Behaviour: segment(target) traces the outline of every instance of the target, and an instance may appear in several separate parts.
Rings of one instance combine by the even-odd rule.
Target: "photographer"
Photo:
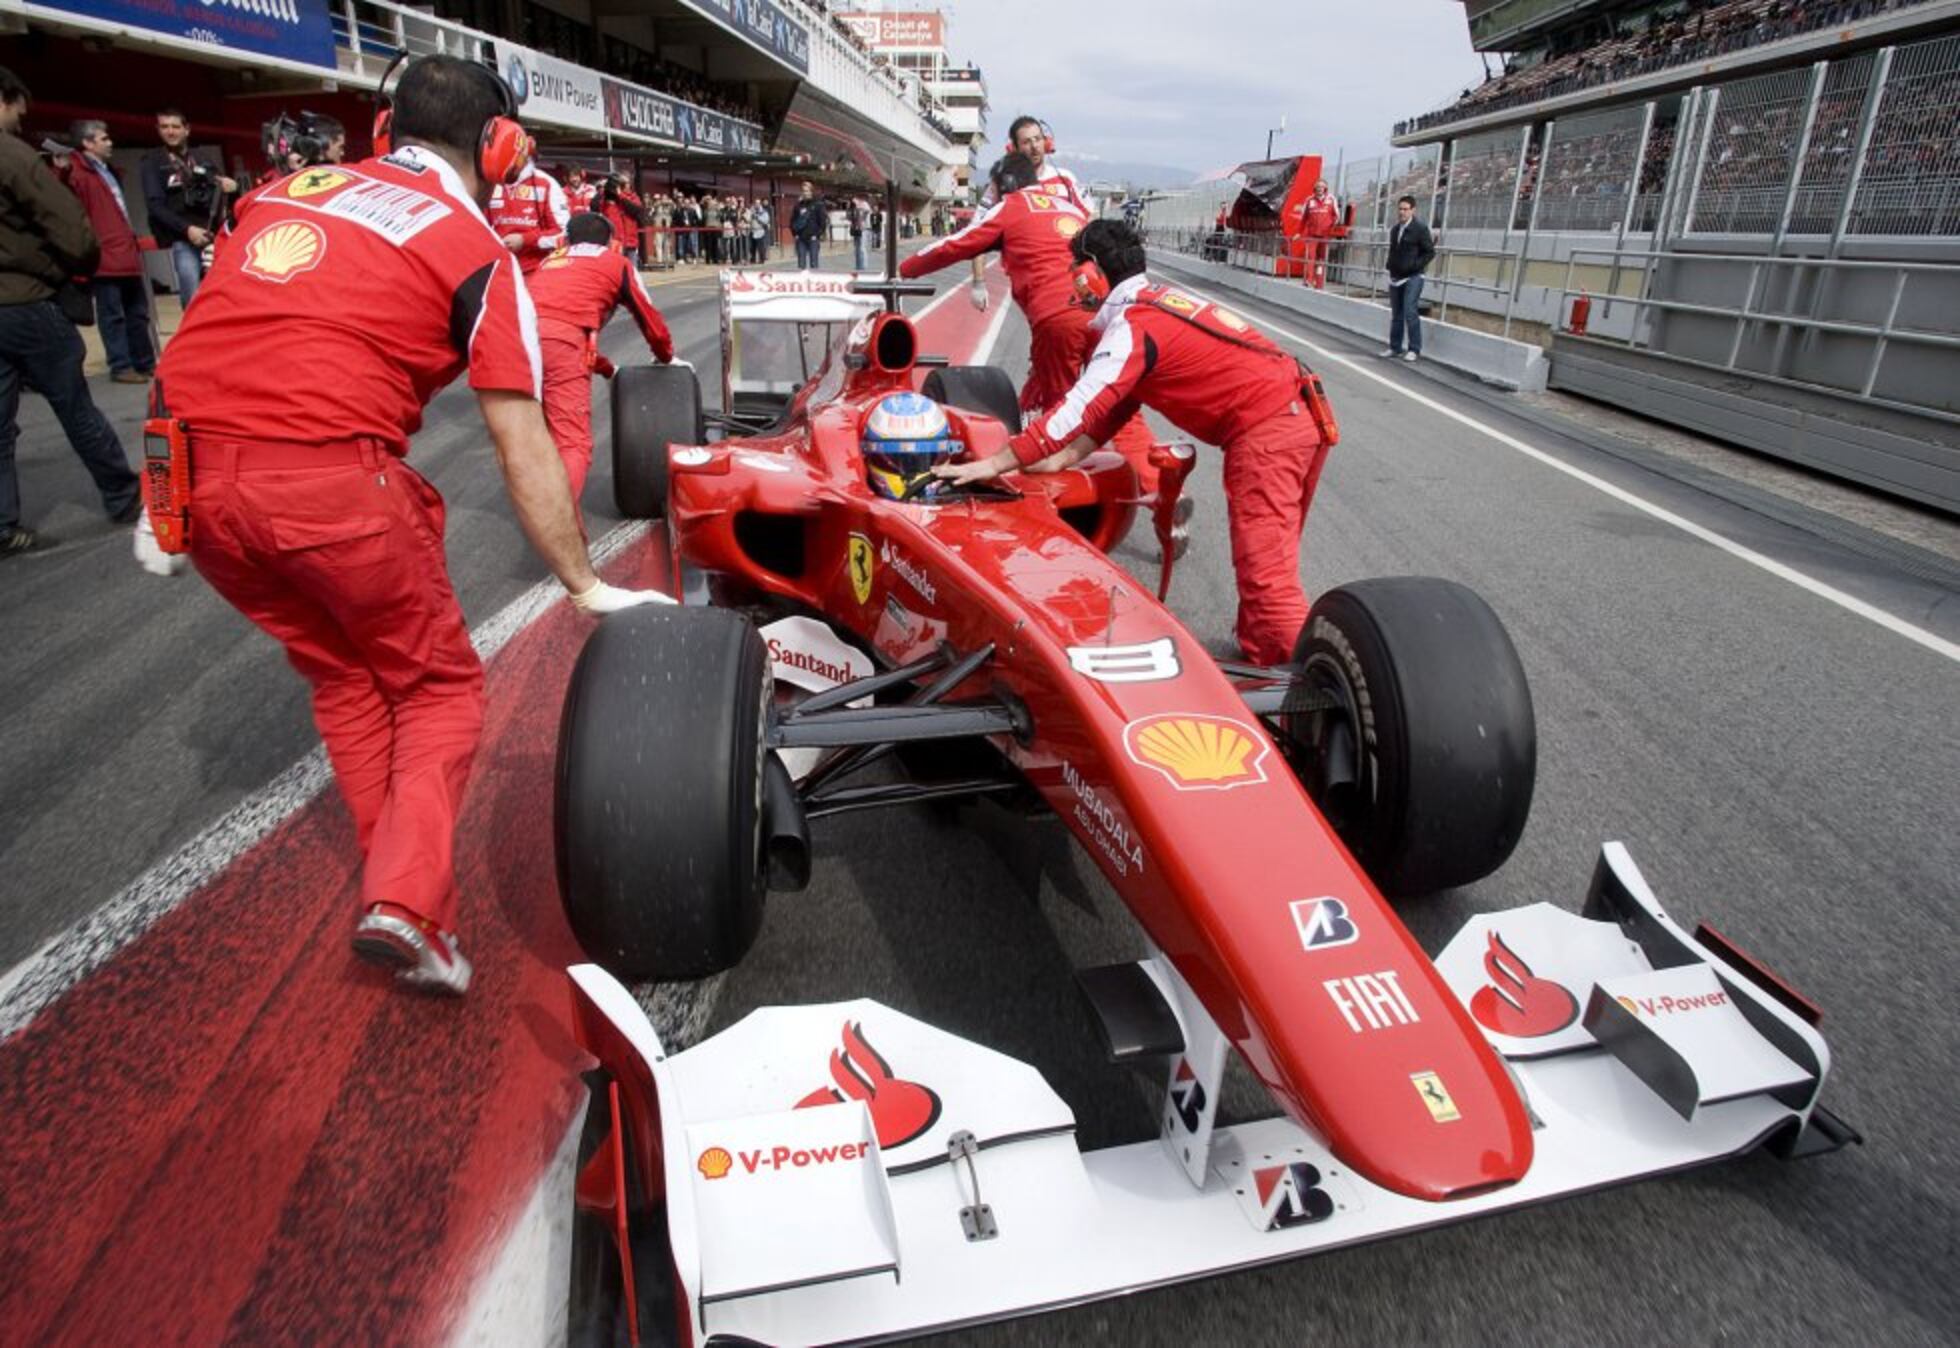
[[[646,218],[641,198],[628,186],[627,179],[621,174],[614,173],[607,176],[601,189],[598,211],[611,226],[613,239],[631,265],[637,270],[640,256],[640,229]]]
[[[337,118],[302,110],[297,120],[284,113],[263,125],[262,140],[268,165],[255,184],[261,186],[320,163],[340,163],[344,161],[346,137],[344,126]]]
[[[222,217],[226,198],[238,192],[238,184],[214,165],[195,158],[189,148],[190,128],[182,112],[168,107],[157,114],[157,130],[163,146],[146,154],[140,165],[141,182],[148,208],[150,229],[158,244],[170,250],[181,305],[188,307],[204,275],[203,251],[210,243]]]

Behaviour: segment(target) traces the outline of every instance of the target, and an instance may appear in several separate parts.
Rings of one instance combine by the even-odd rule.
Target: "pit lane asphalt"
[[[1537,806],[1517,854],[1494,878],[1406,911],[1432,953],[1468,914],[1544,899],[1576,908],[1600,841],[1623,839],[1670,910],[1720,925],[1822,1004],[1837,1066],[1825,1101],[1867,1134],[1867,1148],[1794,1165],[1761,1158],[1419,1236],[956,1336],[972,1344],[1400,1342],[1949,1341],[1955,1321],[1952,1122],[1952,906],[1960,865],[1953,785],[1960,780],[1959,671],[1947,660],[1438,416],[1342,365],[1318,362],[1344,424],[1306,535],[1309,590],[1369,575],[1427,573],[1472,584],[1504,617],[1532,681],[1541,741]],[[21,475],[31,521],[66,541],[0,568],[0,970],[26,955],[314,745],[302,690],[269,644],[194,579],[168,583],[137,574],[37,399],[24,400]],[[1084,1146],[1151,1136],[1157,1083],[1101,1064],[1069,979],[1071,968],[1135,956],[1141,938],[1093,867],[1058,827],[982,808],[951,818],[921,809],[825,820],[811,890],[773,899],[761,939],[745,965],[712,985],[661,992],[663,1022],[716,1028],[765,1003],[871,996],[1038,1065],[1078,1112]],[[1372,370],[1954,639],[1957,605],[1919,580],[1490,408],[1432,370],[1369,365]],[[451,570],[471,621],[500,609],[542,574],[516,533],[467,391],[451,390],[433,407],[412,459],[448,496]],[[1171,603],[1200,639],[1223,646],[1233,601],[1215,454],[1203,454],[1193,484],[1201,505]],[[712,284],[696,279],[655,291],[685,354],[716,384]],[[131,446],[141,390],[92,385]],[[603,448],[585,502],[594,536],[612,524]],[[1025,369],[1026,333],[1015,318],[1004,329],[994,363]],[[1240,1077],[1226,1104],[1240,1116],[1267,1111]],[[1363,361],[1352,344],[1247,305]],[[1143,575],[1155,568],[1141,538],[1118,554]],[[616,359],[638,343],[621,325],[606,344]]]

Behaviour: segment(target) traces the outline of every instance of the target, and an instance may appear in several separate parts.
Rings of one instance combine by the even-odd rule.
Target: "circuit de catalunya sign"
[[[335,68],[334,44],[327,0],[39,0],[27,8],[72,14],[216,47],[248,52],[331,69]]]

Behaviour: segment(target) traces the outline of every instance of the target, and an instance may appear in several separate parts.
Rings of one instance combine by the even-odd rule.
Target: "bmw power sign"
[[[513,43],[495,42],[495,67],[508,86],[526,121],[596,131],[605,128],[605,112],[600,75],[595,71]]]
[[[530,79],[520,54],[514,51],[508,55],[505,65],[505,80],[511,90],[515,103],[520,107],[525,104],[530,95]]]

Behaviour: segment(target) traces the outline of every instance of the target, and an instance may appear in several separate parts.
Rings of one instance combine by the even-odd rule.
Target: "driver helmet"
[[[875,493],[888,499],[904,499],[907,483],[936,466],[952,461],[964,451],[964,443],[952,436],[946,414],[939,404],[917,392],[905,391],[886,395],[867,413],[859,444],[866,464],[869,485]],[[936,498],[951,484],[935,481],[913,495],[913,500]]]

